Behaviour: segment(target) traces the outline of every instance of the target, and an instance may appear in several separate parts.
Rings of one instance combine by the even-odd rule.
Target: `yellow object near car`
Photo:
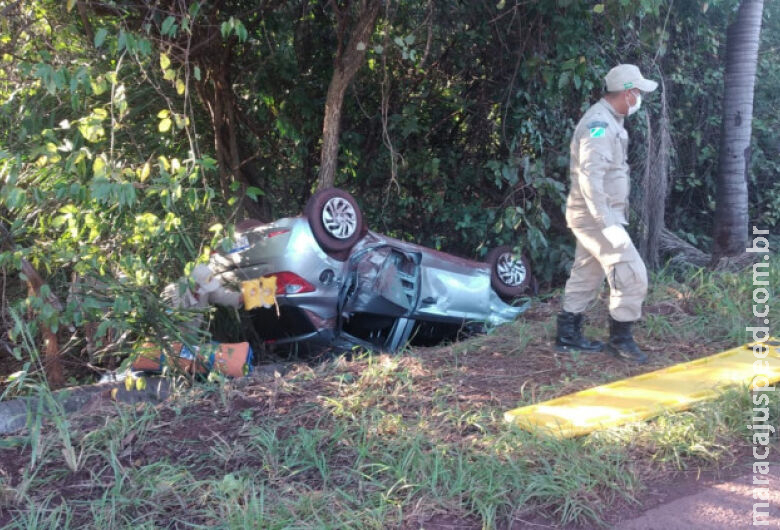
[[[277,287],[276,276],[268,276],[252,280],[242,282],[241,287],[244,303],[244,309],[249,310],[256,308],[263,307],[267,308],[275,305],[275,298]]]
[[[743,386],[758,391],[780,381],[780,342],[772,338],[762,343],[752,343],[710,356],[571,394],[544,402],[511,410],[505,413],[505,420],[516,424],[526,430],[542,432],[560,438],[573,437],[632,422],[647,420],[665,412],[684,410],[699,402],[714,398],[727,389]]]

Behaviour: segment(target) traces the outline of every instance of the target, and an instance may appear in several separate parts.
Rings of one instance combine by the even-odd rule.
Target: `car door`
[[[364,249],[350,258],[350,269],[347,280],[348,284],[343,303],[341,313],[347,318],[354,313],[364,313],[388,317],[401,317],[410,315],[417,307],[419,295],[420,254],[403,250],[389,245],[382,244]]]

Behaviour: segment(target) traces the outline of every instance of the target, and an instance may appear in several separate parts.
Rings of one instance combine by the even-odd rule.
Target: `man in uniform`
[[[647,273],[643,262],[624,227],[628,223],[629,167],[627,162],[628,136],[623,126],[624,119],[638,110],[641,104],[641,93],[655,91],[657,83],[643,77],[638,67],[628,64],[621,64],[610,70],[605,79],[607,92],[602,99],[588,109],[576,127],[570,146],[571,189],[567,199],[566,220],[576,239],[575,256],[570,275],[565,287],[563,309],[558,316],[556,346],[559,351],[575,351],[593,352],[602,351],[604,346],[601,342],[587,340],[582,333],[582,313],[598,294],[606,277],[610,290],[610,336],[606,346],[608,352],[619,358],[645,364],[647,357],[634,342],[631,327],[641,316],[641,307],[647,291]]]

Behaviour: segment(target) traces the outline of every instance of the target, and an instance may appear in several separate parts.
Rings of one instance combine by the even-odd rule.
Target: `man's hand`
[[[622,225],[612,225],[603,229],[602,233],[604,236],[614,248],[619,249],[628,247],[631,243],[630,237]]]

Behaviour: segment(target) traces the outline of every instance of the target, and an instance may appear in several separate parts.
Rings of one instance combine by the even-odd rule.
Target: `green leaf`
[[[598,14],[602,13],[604,10],[604,4],[597,4],[593,7],[593,11]]]
[[[143,182],[149,177],[151,171],[151,167],[149,162],[147,161],[143,166],[140,172],[139,179],[142,183]]]
[[[558,80],[558,87],[559,89],[563,89],[570,83],[571,79],[571,72],[569,71],[566,71],[562,72]]]
[[[240,42],[244,42],[246,41],[248,37],[248,33],[244,25],[243,24],[239,22],[236,29],[236,34],[238,35],[239,41]]]
[[[187,125],[189,124],[189,118],[186,117],[182,115],[175,113],[174,112],[173,116],[175,123],[175,124],[178,129],[182,129]]]
[[[82,136],[89,142],[98,142],[105,134],[105,129],[101,126],[99,121],[94,120],[89,117],[79,121],[78,129]]]
[[[103,320],[99,325],[97,330],[95,334],[96,337],[101,337],[106,334],[109,328],[113,323],[109,320]]]
[[[93,163],[93,173],[94,177],[100,178],[101,177],[105,177],[106,173],[106,166],[105,159],[101,156],[96,157]]]
[[[100,95],[108,89],[109,85],[103,76],[98,76],[97,78],[90,81],[90,86],[92,90],[95,95]]]
[[[161,26],[161,33],[164,35],[172,34],[171,30],[176,20],[174,16],[168,16],[163,22]]]
[[[36,76],[39,78],[50,94],[54,94],[56,91],[56,84],[54,80],[54,72],[53,68],[49,65],[44,63],[39,63],[36,68]]]
[[[99,49],[105,41],[108,34],[108,31],[104,28],[100,28],[95,35],[94,40],[94,46]]]
[[[0,196],[0,199],[4,199],[5,205],[12,209],[21,207],[25,205],[26,201],[26,196],[25,192],[21,188],[15,187],[7,187],[3,189],[3,193],[5,197]]]
[[[199,67],[197,66],[195,66],[193,72],[193,74],[196,80],[199,81],[201,80],[201,71]]]
[[[265,194],[263,190],[259,188],[254,186],[249,186],[246,191],[246,195],[252,199],[252,200],[257,201],[257,197],[265,195]]]

